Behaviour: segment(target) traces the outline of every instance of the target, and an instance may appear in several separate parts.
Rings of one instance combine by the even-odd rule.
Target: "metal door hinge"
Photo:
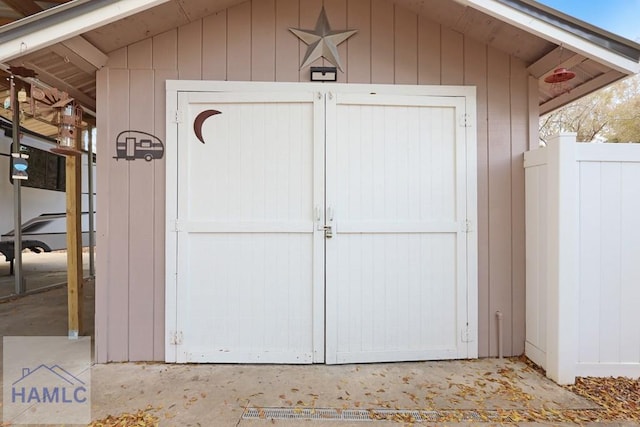
[[[170,345],[181,345],[183,341],[183,335],[182,331],[172,331],[170,335]]]
[[[175,110],[173,116],[172,122],[175,123],[182,123],[182,111],[180,110]]]
[[[471,221],[467,219],[467,220],[464,221],[463,226],[463,232],[468,233],[474,231],[473,229],[473,225]]]
[[[461,341],[466,343],[469,342],[473,342],[474,340],[472,333],[468,327],[466,327],[461,330]]]
[[[471,127],[471,124],[470,119],[468,114],[464,113],[465,114],[461,114],[459,122],[459,126],[464,127]]]

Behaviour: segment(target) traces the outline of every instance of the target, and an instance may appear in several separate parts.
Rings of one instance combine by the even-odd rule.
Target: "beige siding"
[[[165,217],[165,161],[154,161],[153,166],[153,174],[151,178],[154,183],[154,200],[151,216],[154,224],[153,257],[153,272],[148,274],[153,274],[153,360],[164,360],[164,355],[165,291],[165,234],[166,230]],[[165,110],[166,103],[165,94],[165,80],[177,78],[177,70],[156,70],[154,82],[155,87],[154,120],[154,134],[163,141],[166,141],[165,119],[166,115]]]
[[[130,205],[129,226],[129,302],[128,307],[129,319],[140,318],[135,328],[129,325],[129,359],[134,360],[149,360],[153,358],[153,310],[152,297],[154,293],[153,273],[155,234],[153,219],[154,205],[154,189],[155,179],[148,179],[153,176],[153,162],[137,161],[129,164],[129,201]],[[154,134],[154,109],[147,106],[155,104],[154,75],[151,69],[131,69],[129,87],[130,93],[130,127],[143,132]]]
[[[246,2],[229,9],[227,13],[227,80],[244,81],[251,80],[251,74],[252,70],[251,63],[252,56],[251,45],[252,36],[251,23],[251,2]]]
[[[528,93],[528,75],[525,64],[512,57],[511,62],[510,89],[511,115],[511,187],[512,247],[512,337],[525,337],[525,206],[523,153],[528,150],[529,121],[528,116],[528,98],[522,95]],[[524,339],[514,339],[511,343],[511,354],[524,354]]]
[[[489,346],[488,337],[490,332],[495,330],[495,324],[491,322],[488,314],[489,310],[489,240],[488,231],[489,215],[488,192],[488,160],[487,77],[486,73],[487,67],[487,47],[473,40],[465,40],[464,49],[464,62],[465,66],[464,73],[465,80],[464,84],[476,86],[477,116],[477,174],[478,250],[478,331],[479,337],[486,337],[479,340],[479,346],[478,350],[480,355],[489,355]],[[438,68],[437,73],[438,78],[440,72]]]
[[[371,83],[371,27],[370,23],[371,17],[371,4],[370,0],[349,0],[347,12],[347,29],[358,29],[358,34],[347,41],[347,63],[350,65],[345,69],[346,79],[350,82],[367,83]]]
[[[251,20],[252,31],[251,44],[251,79],[255,81],[274,81],[275,77],[275,14],[275,0],[252,1]]]
[[[109,290],[108,285],[111,275],[109,264],[109,255],[103,255],[96,258],[96,266],[97,280],[95,292],[95,338],[96,346],[95,350],[96,360],[104,362],[109,358],[107,331],[111,326],[108,314],[109,308],[108,304]],[[106,237],[109,235],[109,212],[112,208],[109,200],[111,160],[110,154],[103,156],[97,156],[96,192],[100,195],[99,201],[105,209],[97,206],[96,222],[100,228],[96,233],[96,245],[108,251],[110,246],[114,246],[117,244]],[[97,72],[97,94],[98,92],[97,112],[98,145],[106,150],[110,149],[109,144],[99,142],[99,138],[107,138],[111,135],[108,130],[109,124],[107,107],[109,98],[111,98],[109,87],[109,68],[104,68]]]
[[[208,80],[225,80],[227,76],[227,17],[226,10],[203,19],[203,40],[207,40],[207,48],[202,50],[202,78]]]
[[[376,83],[385,84],[394,83],[394,71],[395,67],[394,54],[394,38],[395,36],[394,7],[391,2],[384,0],[371,0],[371,8],[371,82]]]
[[[298,26],[299,0],[276,0],[276,49],[275,51],[276,81],[297,81],[299,77],[298,65],[300,60],[299,55],[299,43],[296,37],[293,37],[288,28]]]
[[[288,31],[288,27],[313,28],[323,3],[333,29],[357,29],[359,33],[338,48],[346,71],[339,74],[339,81],[347,83],[378,83],[472,85],[477,86],[478,144],[478,270],[479,356],[497,355],[496,310],[504,314],[504,347],[506,354],[522,354],[524,342],[524,189],[522,154],[528,146],[534,115],[529,111],[527,71],[524,63],[434,22],[426,15],[419,16],[386,0],[257,0],[244,3],[111,53],[107,67],[98,73],[99,146],[98,185],[100,200],[98,215],[98,286],[96,292],[97,358],[100,362],[126,360],[164,360],[164,306],[165,160],[151,162],[114,160],[116,134],[129,129],[150,132],[165,141],[165,101],[164,82],[169,79],[308,81],[308,69],[298,70],[307,48]],[[312,65],[328,65],[322,59]]]
[[[177,50],[179,79],[188,80],[197,80],[202,78],[202,27],[203,21],[199,20],[178,28],[178,52]]]
[[[463,43],[463,38],[462,34],[446,28],[441,28],[441,45],[440,49],[441,61],[441,84],[446,85],[462,85],[464,80]]]
[[[441,26],[423,16],[419,16],[418,27],[418,84],[425,85],[441,85]]]
[[[417,64],[418,58],[418,43],[417,30],[418,18],[414,13],[400,7],[396,6],[394,20],[395,29],[394,46],[394,69],[395,83],[400,84],[418,84],[417,72],[418,70]]]
[[[493,354],[497,353],[498,346],[495,322],[495,313],[499,311],[503,314],[504,324],[503,332],[505,337],[511,337],[512,331],[511,323],[512,315],[512,286],[511,282],[512,264],[511,241],[511,131],[509,80],[510,72],[509,56],[489,47],[487,61],[487,98],[488,142],[487,164],[488,184],[488,233],[489,311],[480,312],[480,316],[488,316],[489,332],[489,352]],[[510,353],[511,339],[505,339],[504,348],[506,353]]]
[[[129,204],[129,162],[112,160],[110,156],[97,156],[101,159],[98,168],[98,190],[101,195],[98,204],[97,224],[100,228],[97,234],[97,245],[103,249],[103,254],[98,256],[99,261],[98,266],[103,266],[104,270],[98,268],[96,286],[97,305],[96,316],[107,323],[106,328],[97,331],[96,338],[98,351],[98,360],[107,361],[129,360],[130,355],[128,349],[129,325],[129,255],[130,225],[129,220],[132,210]],[[102,148],[103,153],[115,153],[115,142],[118,131],[129,129],[129,71],[124,69],[105,69],[98,76],[99,80],[106,79],[106,84],[100,85],[107,90],[110,96],[101,98],[98,108],[98,116],[102,118],[99,133],[101,141],[112,141],[110,146]],[[146,280],[153,279],[151,273]],[[137,322],[144,320],[135,318]]]

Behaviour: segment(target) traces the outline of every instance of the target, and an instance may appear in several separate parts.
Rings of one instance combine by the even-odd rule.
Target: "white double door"
[[[174,300],[168,303],[167,330],[168,360],[180,362],[339,363],[476,357],[473,312],[475,279],[469,275],[469,257],[475,257],[474,240],[469,238],[469,195],[468,168],[467,129],[462,122],[468,100],[459,96],[447,97],[340,92],[318,87],[301,90],[194,92],[176,92],[179,115],[176,150],[168,150],[167,161],[176,163],[175,201],[168,201],[167,262],[176,259],[175,276],[167,278]],[[197,124],[196,118],[208,109],[220,112]],[[197,126],[202,126],[202,142],[196,138]]]

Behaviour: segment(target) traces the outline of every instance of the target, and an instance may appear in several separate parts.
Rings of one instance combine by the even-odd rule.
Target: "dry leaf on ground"
[[[110,415],[103,419],[94,421],[92,421],[87,427],[159,427],[159,418],[149,412],[156,409],[150,406],[143,410],[139,410],[133,413],[125,413],[115,416]]]

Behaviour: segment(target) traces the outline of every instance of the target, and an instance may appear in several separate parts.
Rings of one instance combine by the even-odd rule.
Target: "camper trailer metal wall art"
[[[113,157],[117,160],[120,159],[130,160],[143,159],[147,161],[161,159],[164,154],[164,146],[161,140],[157,137],[149,133],[135,130],[128,130],[118,133],[116,140],[116,156]]]

